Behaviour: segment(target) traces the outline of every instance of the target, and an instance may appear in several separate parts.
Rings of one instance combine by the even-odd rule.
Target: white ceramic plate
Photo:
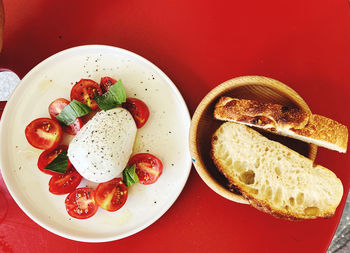
[[[166,212],[174,202],[181,192],[187,180],[191,166],[191,161],[188,149],[188,137],[190,122],[189,112],[181,95],[170,79],[157,67],[145,59],[131,52],[111,46],[89,45],[69,49],[58,53],[41,62],[26,75],[17,87],[9,100],[2,116],[0,129],[1,149],[0,159],[3,178],[12,196],[25,213],[41,226],[54,233],[70,239],[89,242],[100,242],[116,240],[133,234],[145,228],[154,222]],[[142,99],[148,106],[150,110],[150,119],[143,128],[139,129],[134,148],[134,153],[147,152],[154,154],[162,160],[164,166],[163,173],[155,184],[146,186],[137,184],[130,187],[126,204],[118,212],[111,213],[99,208],[98,212],[88,220],[78,220],[70,217],[65,210],[64,200],[66,195],[59,196],[49,193],[48,188],[49,176],[39,171],[36,164],[41,151],[30,146],[26,140],[24,130],[28,123],[39,117],[49,117],[47,109],[49,105],[54,99],[62,97],[69,99],[70,91],[73,84],[83,78],[89,78],[99,82],[102,76],[110,76],[116,79],[122,79],[128,97],[136,97]],[[96,186],[85,179],[80,186]]]

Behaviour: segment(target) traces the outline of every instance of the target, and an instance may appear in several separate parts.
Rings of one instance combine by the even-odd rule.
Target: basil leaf
[[[124,87],[121,80],[118,80],[116,83],[109,87],[109,90],[105,93],[99,96],[94,97],[95,102],[98,104],[99,108],[103,110],[107,110],[112,109],[118,106],[119,106],[126,101],[126,95]]]
[[[74,100],[69,103],[56,117],[57,120],[62,123],[66,125],[72,124],[76,119],[78,117],[79,117],[83,116],[87,114],[92,110],[87,105],[78,101],[74,99]]]
[[[44,169],[49,170],[60,173],[64,174],[66,171],[68,162],[67,151],[66,149],[59,154],[58,155],[52,162],[47,165]]]
[[[126,186],[130,186],[135,183],[126,171],[125,169],[123,172],[123,180]]]
[[[123,174],[123,180],[126,185],[126,186],[130,186],[140,181],[136,173],[136,164],[134,164],[128,167],[129,168],[124,169]]]

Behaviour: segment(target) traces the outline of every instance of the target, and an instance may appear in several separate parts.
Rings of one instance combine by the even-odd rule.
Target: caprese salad
[[[65,200],[66,209],[69,215],[75,218],[84,219],[91,217],[96,213],[99,207],[111,212],[117,211],[125,204],[128,194],[128,187],[138,182],[146,185],[155,183],[162,173],[163,167],[161,160],[149,153],[141,153],[131,156],[137,130],[145,125],[149,117],[149,109],[144,102],[136,98],[126,98],[125,90],[121,80],[117,81],[110,77],[102,77],[100,84],[90,79],[82,79],[71,88],[70,101],[64,98],[58,98],[51,103],[48,108],[50,118],[38,118],[29,123],[25,129],[25,137],[33,147],[44,150],[40,155],[37,163],[38,169],[44,173],[51,175],[49,182],[49,191],[56,195],[68,194]],[[99,183],[96,189],[85,187],[77,188],[81,182],[82,178]],[[69,145],[62,145],[63,134],[75,135]]]

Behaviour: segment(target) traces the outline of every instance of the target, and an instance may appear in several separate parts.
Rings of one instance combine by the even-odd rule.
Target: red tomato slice
[[[48,111],[49,109],[49,113],[52,119],[56,119],[56,117],[64,108],[66,106],[71,102],[66,99],[62,98],[61,98],[54,100],[49,106]],[[84,124],[81,118],[77,118],[73,123],[67,126],[65,125],[62,126],[63,131],[67,133],[72,135],[76,135],[80,130]]]
[[[103,92],[104,93],[108,91],[110,86],[116,83],[117,81],[114,79],[110,77],[102,77],[100,82],[100,86]]]
[[[87,105],[93,110],[98,108],[98,106],[94,100],[94,97],[102,94],[102,91],[98,83],[90,79],[81,79],[79,82],[74,85],[72,89],[70,94],[71,100],[75,99]]]
[[[25,130],[25,135],[29,143],[34,147],[40,149],[52,149],[57,147],[60,143],[62,139],[63,134],[62,129],[58,122],[52,119],[48,118],[38,118],[33,121],[29,124],[27,126]]]
[[[96,189],[95,194],[95,200],[100,207],[108,211],[112,212],[116,211],[122,207],[125,203],[127,199],[128,192],[126,186],[121,178],[116,178],[104,183],[100,183]]]
[[[137,126],[137,128],[141,128],[147,121],[149,117],[149,110],[146,104],[142,101],[136,98],[127,98],[125,103],[123,103],[122,107],[128,110],[132,115],[134,119]]]
[[[94,215],[97,211],[98,207],[94,199],[94,195],[95,193],[93,189],[89,188],[85,187],[87,188],[77,188],[66,197],[65,202],[66,209],[69,215],[72,217],[79,219],[85,219],[90,217]]]
[[[71,168],[67,170],[65,174],[55,175],[52,176],[49,182],[49,191],[54,194],[59,195],[66,194],[71,192],[75,190],[76,188],[80,183],[82,179],[82,176],[76,171],[74,167],[71,167]]]
[[[157,181],[157,180],[160,176],[162,172],[163,168],[162,162],[156,157],[154,155],[147,153],[140,153],[135,155],[129,160],[128,164],[129,166],[135,164],[136,164],[136,174],[137,174],[139,178],[139,182],[146,185],[151,184]]]
[[[63,151],[68,149],[68,146],[66,145],[59,145],[57,148],[43,151],[39,157],[37,164],[39,169],[43,172],[47,174],[54,175],[63,175],[60,173],[49,170],[46,170],[45,167],[50,163]],[[67,169],[68,170],[71,166],[71,164],[68,158]]]
[[[81,118],[79,116],[73,123],[67,126],[63,126],[62,129],[67,133],[71,135],[76,135],[80,130],[83,126],[84,124]]]
[[[65,107],[71,102],[66,99],[62,98],[59,98],[55,100],[49,105],[48,110],[51,117],[51,118],[55,119],[55,115],[56,117],[64,108]]]

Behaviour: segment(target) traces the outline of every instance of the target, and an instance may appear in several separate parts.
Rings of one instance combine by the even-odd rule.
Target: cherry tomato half
[[[64,108],[66,106],[71,102],[66,99],[62,98],[61,98],[54,100],[49,106],[48,111],[49,109],[49,113],[52,119],[56,119],[56,117]],[[67,126],[65,125],[62,126],[63,131],[67,133],[72,135],[76,135],[80,130],[84,124],[81,118],[77,118],[73,123]]]
[[[140,153],[131,157],[131,158],[128,163],[129,166],[135,164],[136,164],[136,174],[138,175],[139,181],[141,184],[145,184],[146,185],[151,184],[157,181],[157,180],[160,176],[162,172],[163,168],[162,162],[155,156],[151,154],[147,153]]]
[[[60,173],[49,170],[46,170],[45,167],[50,163],[63,151],[68,149],[68,146],[64,145],[59,145],[59,146],[53,149],[43,151],[39,157],[37,164],[39,169],[43,172],[50,175],[63,175]],[[71,164],[68,158],[67,169],[68,170],[71,166]]]
[[[117,81],[114,79],[110,77],[102,77],[100,82],[100,86],[103,92],[104,93],[108,91],[110,86],[116,83]]]
[[[127,186],[126,186],[121,178],[116,178],[104,183],[100,183],[96,189],[95,194],[95,200],[100,207],[108,211],[112,212],[116,211],[122,207],[125,203],[127,199],[128,192],[127,190]]]
[[[58,98],[52,102],[51,103],[48,108],[49,113],[51,117],[51,118],[55,119],[55,115],[56,117],[64,108],[65,107],[71,102],[66,99],[62,98]]]
[[[61,141],[63,136],[62,129],[58,122],[52,119],[48,118],[39,118],[34,120],[28,124],[25,130],[25,135],[29,144],[36,148],[41,149],[52,149],[57,147]]]
[[[135,121],[137,128],[141,128],[147,121],[149,117],[149,110],[146,104],[142,101],[136,98],[127,98],[125,103],[123,103],[122,107],[128,110],[132,115]]]
[[[84,125],[83,121],[79,116],[73,123],[67,126],[63,126],[62,129],[67,133],[71,135],[76,135],[80,130],[83,126]]]
[[[72,89],[70,94],[71,100],[75,99],[87,105],[93,110],[98,108],[98,106],[94,100],[94,97],[102,94],[102,91],[99,84],[94,81],[90,79],[81,79],[79,82],[74,85]]]
[[[94,215],[97,211],[98,207],[94,199],[94,195],[95,193],[93,189],[85,187],[86,188],[77,188],[66,197],[65,202],[66,209],[69,215],[72,217],[79,219],[85,219],[90,217]]]
[[[71,192],[75,190],[76,188],[80,183],[82,179],[82,176],[76,171],[74,167],[72,167],[66,171],[66,173],[58,175],[53,175],[50,180],[49,183],[49,191],[54,194],[59,195],[66,194]]]

